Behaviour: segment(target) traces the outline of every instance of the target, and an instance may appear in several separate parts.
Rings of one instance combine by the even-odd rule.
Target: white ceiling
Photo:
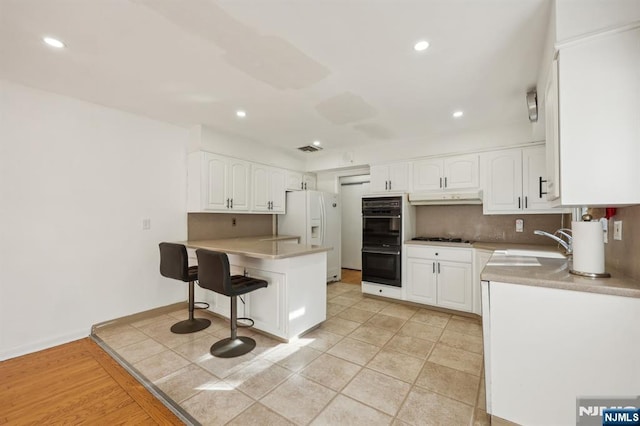
[[[536,84],[550,8],[550,0],[97,0],[0,0],[0,78],[185,126],[203,124],[225,133],[291,149],[320,140],[326,149],[376,143],[429,142],[431,136],[444,132],[528,122],[524,93]],[[66,42],[67,48],[58,51],[42,43],[42,36],[52,36]],[[423,38],[432,44],[424,53],[415,52],[412,45]],[[462,119],[453,119],[451,113],[460,108],[466,113]],[[234,116],[238,107],[248,111],[245,120]]]

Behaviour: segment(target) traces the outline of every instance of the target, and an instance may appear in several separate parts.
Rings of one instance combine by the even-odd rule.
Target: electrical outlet
[[[516,232],[520,232],[519,233],[523,232],[524,223],[523,219],[516,219],[515,223],[516,225]]]
[[[151,219],[149,218],[144,218],[142,221],[142,229],[145,230],[150,230],[151,228]]]
[[[614,240],[622,240],[622,221],[614,221],[614,225],[613,236]]]
[[[236,224],[236,218],[234,218],[236,217],[232,218],[232,226],[236,226],[237,222]]]

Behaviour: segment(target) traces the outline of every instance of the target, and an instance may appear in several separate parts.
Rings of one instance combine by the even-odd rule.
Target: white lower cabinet
[[[636,298],[509,283],[482,281],[483,309],[483,330],[487,407],[487,413],[518,424],[527,425],[576,425],[576,401],[578,397],[600,396],[621,397],[638,394],[640,371],[638,364],[640,349],[640,299]],[[593,420],[600,422],[601,418],[586,418],[577,420]]]
[[[479,315],[482,315],[481,298],[481,272],[489,261],[493,253],[493,250],[478,249],[474,249],[474,253],[473,290],[473,312]]]
[[[238,297],[238,317],[248,317],[254,321],[253,328],[287,341],[315,327],[326,319],[326,251],[291,258],[275,259],[254,258],[242,255],[228,254],[232,275],[246,275],[250,277],[267,280],[267,288],[262,288]],[[230,314],[230,298],[196,286],[196,300],[210,303],[209,310],[228,318]],[[189,249],[190,254],[194,251]]]
[[[416,258],[407,258],[407,273],[408,295],[409,300],[416,302],[433,305],[437,305],[437,277],[435,273],[435,260]]]
[[[285,274],[261,270],[246,268],[247,275],[253,278],[262,279],[268,281],[268,286],[257,290],[247,294],[245,299],[246,303],[245,316],[253,319],[255,327],[266,332],[276,335],[280,335],[284,333],[285,321],[284,314],[285,292],[284,288],[285,278]],[[255,302],[259,299],[259,303]]]
[[[448,308],[468,312],[473,312],[473,281],[472,276],[473,254],[471,248],[461,248],[426,246],[413,246],[407,245],[407,277],[407,300],[415,302]]]

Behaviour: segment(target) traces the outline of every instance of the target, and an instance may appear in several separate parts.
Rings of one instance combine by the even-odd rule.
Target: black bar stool
[[[198,274],[198,282],[199,286],[224,295],[231,297],[231,315],[230,322],[231,336],[217,342],[211,347],[210,351],[213,356],[224,358],[236,357],[250,352],[256,346],[256,342],[252,338],[244,336],[237,337],[237,296],[268,286],[267,281],[239,275],[231,276],[228,256],[224,253],[201,249],[197,249],[196,253],[199,267]]]
[[[178,322],[171,327],[172,332],[178,334],[185,334],[199,331],[208,327],[211,323],[210,319],[198,318],[194,318],[194,283],[197,279],[198,275],[198,266],[189,267],[186,246],[179,244],[163,242],[159,244],[160,252],[160,272],[162,276],[178,280],[189,283],[189,319]]]

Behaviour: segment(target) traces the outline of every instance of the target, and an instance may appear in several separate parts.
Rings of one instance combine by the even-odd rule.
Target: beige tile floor
[[[482,342],[482,328],[479,320],[362,296],[359,285],[340,283],[328,284],[328,319],[318,328],[294,342],[285,344],[248,329],[241,329],[240,334],[252,336],[258,343],[253,352],[234,359],[213,358],[209,353],[210,346],[220,338],[229,337],[228,322],[199,310],[195,316],[210,317],[213,324],[205,330],[187,335],[172,334],[168,328],[177,320],[187,318],[185,309],[140,321],[98,328],[95,334],[123,359],[197,421],[205,425],[439,425],[489,425],[489,419],[485,411]]]

